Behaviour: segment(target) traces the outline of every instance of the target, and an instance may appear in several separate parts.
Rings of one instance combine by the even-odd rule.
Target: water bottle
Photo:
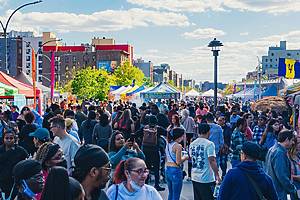
[[[218,197],[220,188],[221,185],[219,184],[217,184],[214,189],[213,197],[216,198]]]

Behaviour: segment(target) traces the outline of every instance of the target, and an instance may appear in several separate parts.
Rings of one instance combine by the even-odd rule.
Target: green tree
[[[129,62],[125,62],[124,64],[118,67],[117,68],[112,75],[113,80],[116,86],[117,85],[122,86],[127,85],[131,85],[133,80],[135,80],[135,84],[139,86],[141,86],[144,82],[144,75],[142,71],[136,67],[131,65]]]
[[[150,78],[146,77],[144,77],[143,82],[144,85],[148,87],[153,87],[154,86],[153,82],[151,82]]]
[[[106,98],[109,91],[109,86],[112,85],[113,80],[106,70],[102,69],[98,70],[99,69],[92,69],[91,67],[87,67],[89,68],[82,69],[76,72],[76,74],[74,78],[71,83],[72,91],[72,93],[76,95],[80,98],[94,98],[98,99],[103,100]]]

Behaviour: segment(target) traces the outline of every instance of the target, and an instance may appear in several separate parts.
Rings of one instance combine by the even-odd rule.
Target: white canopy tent
[[[214,97],[214,90],[212,89],[209,90],[201,94],[201,96],[206,97]],[[223,96],[219,93],[217,93],[217,97],[221,97]]]
[[[194,89],[191,90],[184,95],[187,97],[196,97],[200,96],[200,93]]]

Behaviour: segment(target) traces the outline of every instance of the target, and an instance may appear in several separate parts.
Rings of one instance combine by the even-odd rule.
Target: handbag
[[[249,174],[245,173],[245,174],[250,182],[251,182],[251,184],[254,188],[256,192],[259,197],[260,200],[267,200],[267,197],[266,199],[256,183],[250,176]]]

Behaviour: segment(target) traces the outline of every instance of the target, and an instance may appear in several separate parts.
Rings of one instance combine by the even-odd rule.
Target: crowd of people
[[[125,102],[102,102],[94,103],[90,101],[67,105],[66,100],[48,107],[42,116],[25,105],[20,111],[13,105],[8,109],[0,111],[0,179],[1,199],[6,200],[104,200],[147,199],[158,200],[162,199],[160,192],[165,190],[164,183],[168,189],[168,200],[180,200],[184,180],[192,183],[194,200],[265,199],[287,199],[288,194],[292,199],[298,199],[297,191],[300,190],[300,137],[290,127],[288,113],[278,113],[272,110],[265,112],[252,111],[246,104],[225,102],[215,110],[208,100],[202,99],[198,101],[177,101],[172,100],[144,103],[138,108],[135,103]]]

